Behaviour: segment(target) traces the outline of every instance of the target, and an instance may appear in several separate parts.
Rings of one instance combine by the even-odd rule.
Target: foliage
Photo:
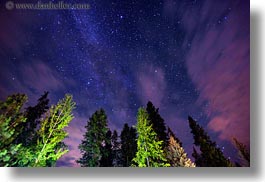
[[[199,154],[195,148],[194,147],[194,151],[192,155],[193,156],[195,160],[196,166],[201,167],[231,167],[234,165],[225,157],[220,149],[216,147],[216,143],[211,141],[210,137],[207,134],[201,126],[199,126],[190,116],[188,117],[190,128],[194,138],[194,145],[199,146],[201,154],[200,152]]]
[[[136,166],[141,167],[163,167],[170,166],[167,162],[166,157],[165,159],[165,154],[162,148],[162,141],[157,141],[157,135],[154,131],[150,122],[148,119],[148,115],[146,111],[142,108],[140,108],[138,112],[137,121],[137,125],[136,127],[138,135],[137,142],[137,151],[136,156],[133,160],[136,164]],[[161,161],[162,162],[157,162],[157,161]]]
[[[175,139],[174,136],[171,135],[169,139],[169,144],[166,151],[168,161],[170,162],[171,167],[195,167],[195,165],[187,156],[187,155],[184,150],[182,146],[181,148],[180,142],[179,144]]]
[[[240,159],[241,159],[242,166],[247,167],[251,166],[250,165],[250,155],[249,151],[246,146],[247,145],[245,145],[237,140],[236,138],[233,138],[233,141],[235,146],[238,150]]]
[[[24,104],[27,100],[27,96],[24,94],[14,94],[12,95],[7,97],[6,101],[4,102],[0,101],[0,166],[13,166],[17,163],[14,159],[19,153],[21,148],[21,144],[15,144],[14,142],[16,138],[21,132],[23,128],[21,127],[24,122],[26,122],[26,119],[21,111],[22,108]]]
[[[122,166],[121,161],[122,163],[121,158],[121,147],[120,149],[121,145],[120,142],[118,140],[118,134],[116,130],[114,130],[112,136],[111,135],[112,151],[113,163],[113,167],[118,167]]]
[[[34,160],[29,162],[30,166],[35,166],[33,167],[42,166],[47,166],[47,164],[53,164],[64,154],[68,152],[68,150],[62,141],[63,141],[68,134],[64,129],[64,128],[68,126],[70,122],[73,118],[72,111],[75,107],[75,104],[72,99],[71,95],[66,94],[64,99],[59,101],[55,106],[53,105],[42,122],[40,127],[38,131],[37,130],[38,136],[37,143],[35,147],[32,151],[34,151]]]
[[[100,162],[100,167],[112,167],[113,160],[112,147],[111,139],[112,133],[109,129],[108,132],[107,131],[106,136],[104,140],[104,145],[101,146],[101,152],[102,156]]]
[[[37,126],[41,125],[40,124],[40,119],[43,114],[46,113],[49,108],[48,106],[49,100],[47,97],[48,97],[48,92],[45,92],[38,100],[38,104],[33,107],[31,107],[31,106],[26,109],[25,114],[24,114],[27,119],[27,122],[24,122],[22,127],[22,131],[18,136],[16,139],[15,143],[19,144],[20,143],[24,146],[28,146],[32,144],[32,143],[36,143],[37,135]]]
[[[136,129],[132,127],[131,127],[126,123],[125,123],[122,131],[121,132],[121,162],[123,167],[128,167],[132,165],[132,159],[135,157],[137,149],[137,145],[136,136],[137,138]]]
[[[107,124],[107,117],[104,110],[100,109],[93,114],[87,123],[86,127],[85,127],[87,130],[84,136],[84,138],[79,146],[82,156],[77,162],[78,163],[83,167],[99,167],[100,165],[100,161],[102,157],[102,145],[105,141],[107,132],[108,131]]]
[[[148,118],[151,124],[154,131],[157,135],[157,141],[162,141],[162,147],[165,148],[167,146],[168,138],[167,136],[165,123],[163,118],[161,117],[159,113],[159,109],[155,107],[152,103],[152,102],[149,101],[147,104],[146,110],[148,114]]]

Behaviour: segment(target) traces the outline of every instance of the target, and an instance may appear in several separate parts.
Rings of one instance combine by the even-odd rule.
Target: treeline
[[[185,152],[181,142],[170,128],[165,125],[164,119],[160,116],[159,111],[150,101],[145,108],[139,108],[137,115],[137,122],[135,126],[129,126],[126,122],[120,134],[115,130],[111,131],[108,125],[107,115],[103,109],[99,109],[91,116],[87,122],[86,129],[79,147],[81,154],[81,158],[76,161],[83,167],[188,167],[218,167],[249,166],[250,161],[249,152],[243,144],[234,139],[234,143],[238,150],[242,159],[242,163],[232,163],[229,159],[224,156],[222,152],[210,138],[204,130],[192,117],[188,117],[189,124],[194,140],[193,156],[194,162],[189,158]],[[48,167],[55,166],[58,159],[63,155],[68,152],[68,147],[63,141],[68,134],[64,129],[67,127],[73,118],[72,112],[75,106],[72,96],[68,94],[55,105],[49,106],[48,92],[45,92],[38,100],[36,105],[23,109],[28,97],[24,94],[14,94],[10,96],[4,101],[0,101],[0,166],[19,167]]]

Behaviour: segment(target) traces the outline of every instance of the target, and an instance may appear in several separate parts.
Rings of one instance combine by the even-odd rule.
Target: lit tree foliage
[[[162,141],[157,141],[157,136],[152,127],[149,120],[148,119],[148,115],[144,108],[140,108],[138,112],[136,129],[137,129],[138,136],[137,141],[137,151],[136,156],[133,160],[136,164],[136,166],[141,167],[163,167],[170,166],[167,162],[164,151],[163,152],[162,145]],[[157,162],[157,161],[161,161],[162,162]]]
[[[83,167],[99,167],[100,165],[100,161],[102,157],[102,146],[105,142],[106,136],[108,130],[107,125],[107,117],[104,110],[100,109],[94,113],[87,123],[86,127],[85,127],[87,130],[85,134],[81,144],[79,146],[82,156],[77,162],[78,163]]]
[[[245,145],[237,140],[236,138],[233,138],[233,141],[235,146],[238,150],[240,159],[242,164],[242,166],[247,167],[251,166],[250,165],[250,155],[249,151],[246,146],[247,145]]]
[[[170,163],[170,166],[173,167],[195,167],[195,165],[187,156],[187,155],[184,150],[181,146],[180,143],[177,142],[172,135],[171,135],[169,139],[169,144],[166,150],[167,158]]]
[[[68,134],[64,129],[64,128],[68,126],[70,122],[73,118],[72,112],[75,107],[75,104],[72,99],[72,96],[67,94],[64,99],[60,100],[57,105],[53,105],[42,122],[40,128],[37,133],[38,133],[37,145],[35,146],[34,153],[34,160],[30,161],[30,165],[35,167],[40,166],[47,166],[48,163],[54,165],[57,160],[64,154],[68,152],[65,145],[62,142]]]
[[[14,142],[17,137],[22,131],[23,128],[21,127],[26,120],[26,119],[21,111],[22,108],[24,104],[27,100],[27,96],[23,94],[13,94],[15,95],[8,96],[5,102],[0,101],[0,166],[12,166],[16,165],[16,160],[15,162],[14,157],[18,155],[21,151],[21,144],[15,144]]]
[[[130,126],[126,123],[125,123],[122,131],[121,132],[121,137],[120,135],[121,141],[121,162],[123,167],[128,167],[132,165],[132,159],[135,157],[137,149],[137,144],[136,137],[137,139],[136,129],[132,127],[128,127]]]
[[[231,167],[234,165],[225,157],[220,149],[216,147],[216,143],[211,141],[210,137],[207,134],[201,126],[200,126],[189,116],[188,118],[191,131],[194,137],[194,145],[199,146],[200,150],[201,153],[198,153],[194,147],[194,151],[192,156],[196,159],[195,160],[196,166],[201,167]]]
[[[182,147],[182,142],[177,138],[173,132],[170,127],[168,127],[168,131],[167,132],[168,138],[170,138],[172,136],[177,143],[179,143],[180,147]]]

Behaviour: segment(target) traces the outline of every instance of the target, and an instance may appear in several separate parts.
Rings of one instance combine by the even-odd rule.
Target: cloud
[[[76,167],[80,167],[78,163],[76,163],[76,159],[77,161],[81,156],[81,154],[78,148],[79,145],[83,139],[83,135],[84,135],[86,131],[85,130],[86,120],[87,122],[88,118],[83,117],[79,115],[75,111],[74,115],[75,117],[70,123],[66,130],[67,131],[69,135],[68,136],[64,141],[67,146],[68,146],[69,150],[69,152],[64,155],[58,160],[57,165],[58,166]]]
[[[150,66],[142,70],[137,76],[137,87],[139,95],[139,97],[142,102],[145,106],[148,101],[152,101],[153,103],[156,107],[160,107],[162,104],[166,88],[166,84],[163,70],[157,67],[157,68]]]
[[[29,88],[32,87],[39,91],[50,90],[52,91],[55,90],[57,91],[61,89],[64,89],[64,86],[60,79],[60,78],[56,71],[52,70],[49,66],[42,62],[38,61],[34,61],[29,65],[23,65],[21,69],[21,79],[23,79],[23,81]]]
[[[200,95],[197,104],[202,104],[205,100],[210,104],[204,109],[210,120],[208,127],[212,130],[219,133],[219,138],[222,140],[229,140],[233,137],[235,137],[249,146],[250,128],[250,71],[249,28],[249,9],[246,5],[240,5],[229,14],[226,21],[212,27],[199,30],[192,25],[187,25],[187,29],[192,38],[191,45],[191,49],[187,55],[186,59],[186,63],[189,75],[200,92]],[[202,23],[207,16],[211,16],[205,11],[206,15],[197,19],[197,23]],[[219,7],[218,11],[223,10],[229,6],[224,3],[226,6]],[[208,6],[203,8],[208,10],[209,2]],[[216,16],[219,15],[217,11]],[[211,7],[215,7],[213,4]],[[184,18],[189,18],[185,16]]]
[[[62,83],[60,75],[47,64],[39,60],[31,60],[27,63],[24,63],[16,68],[9,68],[13,65],[7,64],[3,65],[5,69],[4,68],[0,74],[1,78],[0,77],[1,94],[1,98],[4,99],[9,95],[13,93],[24,93],[28,95],[30,103],[37,100],[44,91],[48,91],[53,93],[49,96],[52,102],[57,102],[58,98],[55,98],[54,92],[62,91],[66,90],[67,86],[71,85],[71,80],[66,81]],[[59,96],[63,98],[63,95]]]

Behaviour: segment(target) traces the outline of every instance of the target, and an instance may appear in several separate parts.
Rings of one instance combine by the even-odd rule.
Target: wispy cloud
[[[246,4],[238,4],[238,9],[234,9],[227,15],[219,13],[222,9],[224,13],[229,7],[229,3],[219,7],[215,17],[211,17],[211,23],[216,19],[216,25],[211,25],[207,28],[196,29],[196,25],[189,24],[186,27],[193,36],[190,42],[191,48],[187,55],[186,62],[189,75],[200,92],[200,96],[197,103],[202,104],[205,100],[210,104],[205,109],[210,121],[207,126],[214,131],[219,133],[219,138],[223,140],[230,140],[232,136],[238,138],[246,144],[249,145],[250,111],[249,104],[250,106],[250,65],[249,58],[250,54],[249,45],[249,9],[245,8]],[[201,17],[199,15],[195,24],[204,22],[206,17],[210,17],[208,5],[212,4],[208,2],[207,7],[203,7],[205,15]],[[184,21],[190,16],[184,16]]]
[[[149,66],[148,66],[140,72],[137,76],[138,85],[137,90],[138,88],[139,98],[141,99],[143,106],[144,104],[145,106],[148,101],[152,101],[153,103],[156,107],[160,107],[162,104],[165,93],[166,85],[166,83],[163,70],[157,67]]]

